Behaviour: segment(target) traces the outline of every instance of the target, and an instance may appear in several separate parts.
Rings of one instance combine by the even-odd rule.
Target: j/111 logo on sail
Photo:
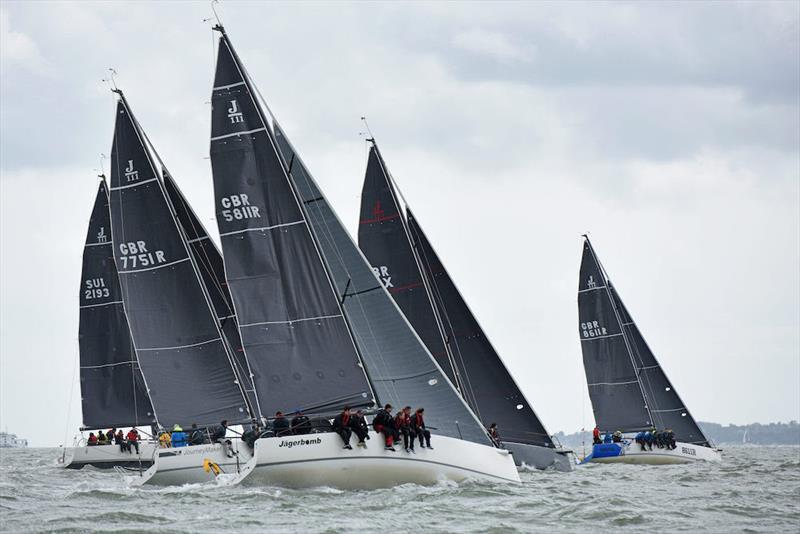
[[[243,113],[239,110],[237,100],[230,100],[231,106],[228,110],[228,117],[233,124],[238,123],[243,123]]]
[[[126,181],[129,182],[135,181],[139,179],[138,172],[134,168],[133,160],[128,160],[128,165],[125,169],[124,173],[126,178]]]
[[[101,227],[99,231],[96,236],[97,240],[97,243],[106,243],[108,238],[108,237],[104,230],[104,227]]]

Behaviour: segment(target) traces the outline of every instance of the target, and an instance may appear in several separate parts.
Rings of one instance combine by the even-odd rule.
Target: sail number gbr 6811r
[[[122,269],[128,269],[145,268],[157,265],[166,262],[165,256],[162,250],[149,251],[145,242],[140,240],[133,242],[128,242],[119,244],[119,248],[120,254],[119,258],[122,263]]]

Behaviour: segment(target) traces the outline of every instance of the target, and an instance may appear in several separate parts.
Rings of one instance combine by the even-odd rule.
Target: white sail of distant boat
[[[650,349],[599,261],[588,237],[585,237],[578,292],[579,334],[590,397],[598,429],[608,436],[616,433],[616,438],[593,446],[592,452],[584,461],[611,463],[674,464],[700,460],[719,461],[721,457],[718,449],[712,446],[677,393]]]

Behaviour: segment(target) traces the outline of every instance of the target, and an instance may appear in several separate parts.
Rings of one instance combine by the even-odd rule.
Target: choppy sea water
[[[65,470],[54,464],[59,449],[0,449],[0,532],[82,532],[98,530],[109,532],[151,531],[164,532],[351,532],[360,530],[404,532],[466,532],[613,531],[800,532],[800,447],[732,447],[725,450],[723,463],[671,466],[590,465],[569,473],[531,471],[522,474],[523,485],[470,482],[427,487],[406,484],[386,491],[342,491],[330,488],[292,490],[275,487],[241,487],[223,488],[202,484],[163,488],[131,488],[114,472],[93,469]]]

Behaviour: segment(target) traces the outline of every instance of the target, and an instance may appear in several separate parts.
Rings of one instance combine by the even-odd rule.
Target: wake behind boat
[[[584,236],[585,240],[581,265],[578,295],[579,333],[589,392],[597,425],[592,452],[583,462],[655,464],[692,463],[697,460],[721,461],[720,451],[709,442],[677,393],[650,349],[599,261],[588,238]],[[599,434],[607,437],[600,441]]]

